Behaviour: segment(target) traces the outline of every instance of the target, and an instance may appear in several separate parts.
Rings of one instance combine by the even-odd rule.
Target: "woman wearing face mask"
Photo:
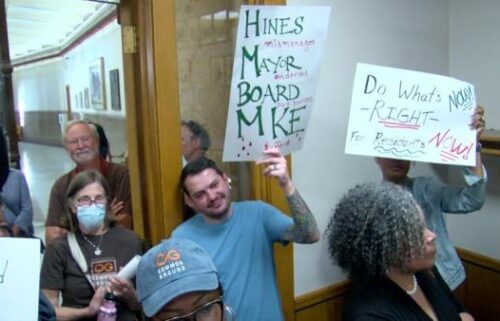
[[[134,286],[131,281],[116,277],[117,272],[136,255],[141,253],[141,245],[139,240],[133,232],[114,224],[109,208],[109,189],[105,180],[101,174],[95,171],[85,171],[76,175],[71,182],[66,193],[67,199],[67,213],[70,224],[70,233],[54,240],[47,248],[44,256],[41,274],[41,287],[47,297],[55,308],[58,320],[96,320],[98,311],[104,300],[105,293],[112,291],[117,298],[118,320],[134,320],[136,311],[140,310],[140,306],[136,299]],[[62,293],[62,301],[59,305],[59,297]]]

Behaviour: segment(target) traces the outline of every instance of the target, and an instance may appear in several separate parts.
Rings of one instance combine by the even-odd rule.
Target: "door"
[[[233,59],[234,42],[236,38],[237,18],[241,1],[217,0],[168,0],[131,0],[120,4],[120,20],[123,27],[130,26],[136,27],[137,53],[125,54],[124,63],[127,93],[129,139],[129,162],[135,204],[140,204],[140,209],[134,209],[134,214],[143,213],[141,218],[134,217],[134,224],[142,219],[143,235],[154,244],[168,236],[175,227],[182,222],[182,196],[179,189],[178,179],[182,167],[180,141],[180,120],[193,120],[204,126],[211,136],[212,145],[207,155],[219,163],[237,184],[236,199],[259,199],[275,205],[283,211],[288,212],[286,201],[276,183],[262,177],[260,169],[251,163],[237,163],[223,164],[221,160]],[[293,257],[293,245],[285,247],[277,246],[276,255],[276,264],[283,307],[287,320],[294,320]],[[247,1],[251,3],[266,3],[266,1]],[[285,1],[272,1],[273,5]]]

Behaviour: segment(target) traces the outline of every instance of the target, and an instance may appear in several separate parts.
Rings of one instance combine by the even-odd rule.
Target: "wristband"
[[[476,147],[476,152],[479,153],[482,151],[482,144],[479,142],[477,142]]]

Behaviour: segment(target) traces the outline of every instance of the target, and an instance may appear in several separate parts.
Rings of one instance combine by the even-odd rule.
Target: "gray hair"
[[[76,126],[74,125],[81,124],[86,125],[90,128],[92,135],[96,140],[98,143],[99,141],[99,135],[96,127],[91,123],[85,120],[79,119],[69,121],[64,128],[62,140],[63,140],[63,145],[67,144],[66,143],[66,140],[67,134],[71,127]]]
[[[330,255],[339,266],[348,271],[351,278],[375,278],[385,275],[389,267],[404,268],[405,263],[409,261],[413,256],[422,254],[424,241],[423,236],[425,226],[423,221],[419,216],[417,205],[411,194],[399,186],[388,182],[370,183],[358,185],[351,189],[345,194],[337,205],[327,227],[326,233],[328,238]]]

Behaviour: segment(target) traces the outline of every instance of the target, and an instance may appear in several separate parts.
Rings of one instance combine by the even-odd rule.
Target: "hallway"
[[[51,188],[55,180],[60,176],[74,167],[73,163],[62,147],[58,147],[29,143],[20,142],[19,146],[21,158],[21,168],[26,178],[30,191],[33,207],[33,224],[36,236],[45,239],[45,234],[44,223],[47,212]]]

